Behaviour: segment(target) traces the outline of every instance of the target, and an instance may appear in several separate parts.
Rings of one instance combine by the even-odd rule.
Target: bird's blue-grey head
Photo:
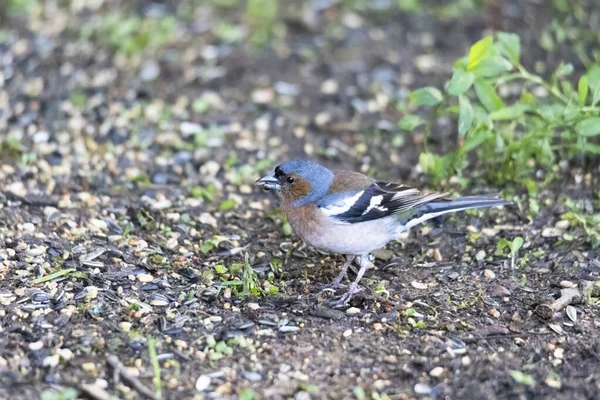
[[[293,160],[284,163],[275,168],[275,172],[260,179],[255,183],[260,185],[266,190],[278,190],[282,191],[306,188],[305,192],[301,192],[301,197],[295,200],[293,206],[299,206],[314,202],[319,200],[326,195],[333,181],[334,177],[333,172],[327,168],[311,161],[305,160]],[[296,176],[300,178],[300,182],[297,183]],[[307,187],[306,183],[310,184]]]

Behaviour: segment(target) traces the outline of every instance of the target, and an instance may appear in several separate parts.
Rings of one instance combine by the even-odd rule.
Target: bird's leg
[[[333,288],[340,287],[341,285],[342,280],[346,277],[347,271],[349,267],[352,263],[354,260],[356,256],[354,255],[348,255],[347,258],[346,262],[344,263],[340,272],[334,280],[331,285]]]
[[[364,274],[368,268],[370,264],[369,255],[362,255],[358,258],[359,262],[360,268],[354,281],[350,286],[348,290],[336,303],[338,305],[342,305],[348,303],[353,296],[355,294],[361,291],[358,287],[359,282]]]

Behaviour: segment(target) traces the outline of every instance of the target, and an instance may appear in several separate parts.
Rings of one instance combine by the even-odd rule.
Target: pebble
[[[131,322],[123,321],[124,322],[120,322],[119,325],[120,329],[124,332],[130,332],[132,324]]]
[[[414,387],[414,390],[416,394],[423,395],[427,395],[431,393],[431,387],[425,384],[421,383],[417,383]]]
[[[270,88],[259,88],[261,89],[257,89],[252,92],[252,101],[257,104],[268,104],[272,102],[274,100],[275,96],[275,92]]]
[[[352,335],[353,331],[350,329],[348,329],[343,332],[343,337],[350,337]]]
[[[217,228],[217,220],[211,214],[207,213],[202,213],[199,218],[199,222],[202,224],[208,225],[214,228]]]
[[[325,94],[329,95],[337,93],[339,90],[339,84],[336,80],[332,79],[329,79],[322,82],[320,89],[323,94]]]
[[[566,280],[562,280],[559,284],[560,287],[563,288],[575,288],[577,285],[573,282]]]
[[[103,220],[91,218],[89,222],[91,226],[92,227],[98,230],[103,231],[108,231],[108,224]]]
[[[172,201],[168,199],[164,199],[158,201],[153,204],[152,204],[151,208],[154,210],[161,210],[166,209],[172,207]]]
[[[560,229],[559,229],[552,227],[547,227],[542,230],[542,236],[545,237],[558,237],[562,235],[563,231]]]
[[[411,284],[411,286],[415,288],[420,290],[424,290],[428,289],[428,285],[425,283],[420,282],[416,281],[412,281]]]
[[[55,355],[48,356],[44,358],[43,362],[43,366],[52,368],[57,367],[60,361],[60,357],[59,354],[53,354]]]
[[[429,373],[430,376],[435,377],[440,377],[444,372],[444,368],[440,366],[433,368]]]
[[[247,307],[251,309],[252,310],[257,310],[261,308],[259,304],[257,303],[247,303]]]
[[[29,346],[28,346],[31,351],[37,351],[41,350],[44,346],[44,345],[43,341],[37,341],[29,344]]]
[[[289,326],[285,325],[287,326],[281,326],[278,330],[279,332],[284,333],[291,333],[296,332],[300,330],[300,328],[296,326]]]
[[[359,308],[355,307],[351,307],[347,309],[346,312],[347,315],[355,315],[360,313],[362,311]]]
[[[137,280],[144,283],[149,283],[153,281],[153,276],[149,274],[141,274],[136,276]]]
[[[485,270],[484,271],[484,275],[487,280],[492,280],[496,278],[496,276],[494,272],[488,269],[487,269]]]

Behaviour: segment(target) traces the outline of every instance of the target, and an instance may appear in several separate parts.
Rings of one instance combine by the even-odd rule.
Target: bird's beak
[[[258,185],[262,186],[263,190],[267,191],[272,190],[281,190],[281,186],[279,180],[276,178],[274,173],[265,176],[256,181],[255,184]]]

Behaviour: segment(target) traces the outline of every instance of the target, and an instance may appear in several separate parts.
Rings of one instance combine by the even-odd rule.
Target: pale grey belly
[[[368,253],[381,248],[400,234],[403,229],[399,229],[396,221],[394,221],[393,217],[353,224],[341,224],[333,222],[325,217],[325,221],[318,232],[303,235],[303,239],[308,243],[313,246],[326,251],[334,253],[359,255]]]

